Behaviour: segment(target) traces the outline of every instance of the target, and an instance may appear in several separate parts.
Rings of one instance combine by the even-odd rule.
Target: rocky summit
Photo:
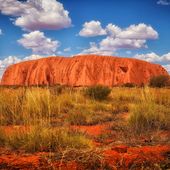
[[[167,71],[160,65],[151,63],[137,59],[106,56],[86,55],[78,55],[80,56],[68,57],[49,57],[30,61],[26,61],[16,64],[9,66],[4,73],[1,81],[1,85],[53,85],[57,84],[73,86],[90,86],[94,85],[99,84],[107,86],[112,86],[121,85],[127,83],[133,83],[139,85],[148,83],[149,79],[154,76],[161,75],[168,75]]]

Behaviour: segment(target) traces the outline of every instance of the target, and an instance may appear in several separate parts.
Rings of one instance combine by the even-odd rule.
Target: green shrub
[[[152,87],[158,87],[159,88],[164,87],[170,85],[170,80],[169,76],[165,75],[158,75],[160,76],[155,76],[150,79],[149,85]]]
[[[107,98],[111,92],[111,89],[108,87],[99,85],[95,85],[97,86],[90,87],[85,90],[85,94],[89,97],[96,100],[103,100]]]

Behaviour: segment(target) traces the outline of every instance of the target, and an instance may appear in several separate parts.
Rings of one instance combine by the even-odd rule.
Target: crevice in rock
[[[125,74],[128,70],[128,67],[122,66],[120,66],[120,68]]]

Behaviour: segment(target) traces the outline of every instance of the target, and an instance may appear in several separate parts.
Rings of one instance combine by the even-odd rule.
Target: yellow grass
[[[155,89],[146,87],[144,88],[131,88],[119,87],[113,88],[107,99],[100,101],[91,99],[84,95],[84,90],[80,89],[76,89],[64,88],[59,90],[53,87],[49,87],[43,88],[37,87],[24,88],[20,87],[15,89],[9,88],[0,88],[0,145],[13,148],[14,149],[23,149],[27,151],[56,150],[60,147],[87,148],[92,147],[91,139],[84,134],[70,130],[70,125],[93,125],[116,120],[116,115],[123,113],[128,113],[127,125],[131,132],[137,134],[143,134],[150,131],[154,131],[162,129],[168,129],[170,117],[170,89]],[[21,130],[17,130],[9,135],[6,136],[5,127],[10,125],[11,127],[15,126],[28,127],[27,131]],[[125,133],[129,133],[128,129]]]

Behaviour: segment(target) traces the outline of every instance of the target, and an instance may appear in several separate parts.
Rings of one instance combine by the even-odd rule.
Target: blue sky
[[[170,0],[110,0],[65,0],[29,0],[25,1],[9,0],[0,0],[0,74],[2,74],[4,70],[8,65],[24,60],[34,59],[43,56],[55,55],[68,56],[87,53],[106,55],[114,55],[124,57],[133,57],[156,63],[162,64],[170,72]]]

